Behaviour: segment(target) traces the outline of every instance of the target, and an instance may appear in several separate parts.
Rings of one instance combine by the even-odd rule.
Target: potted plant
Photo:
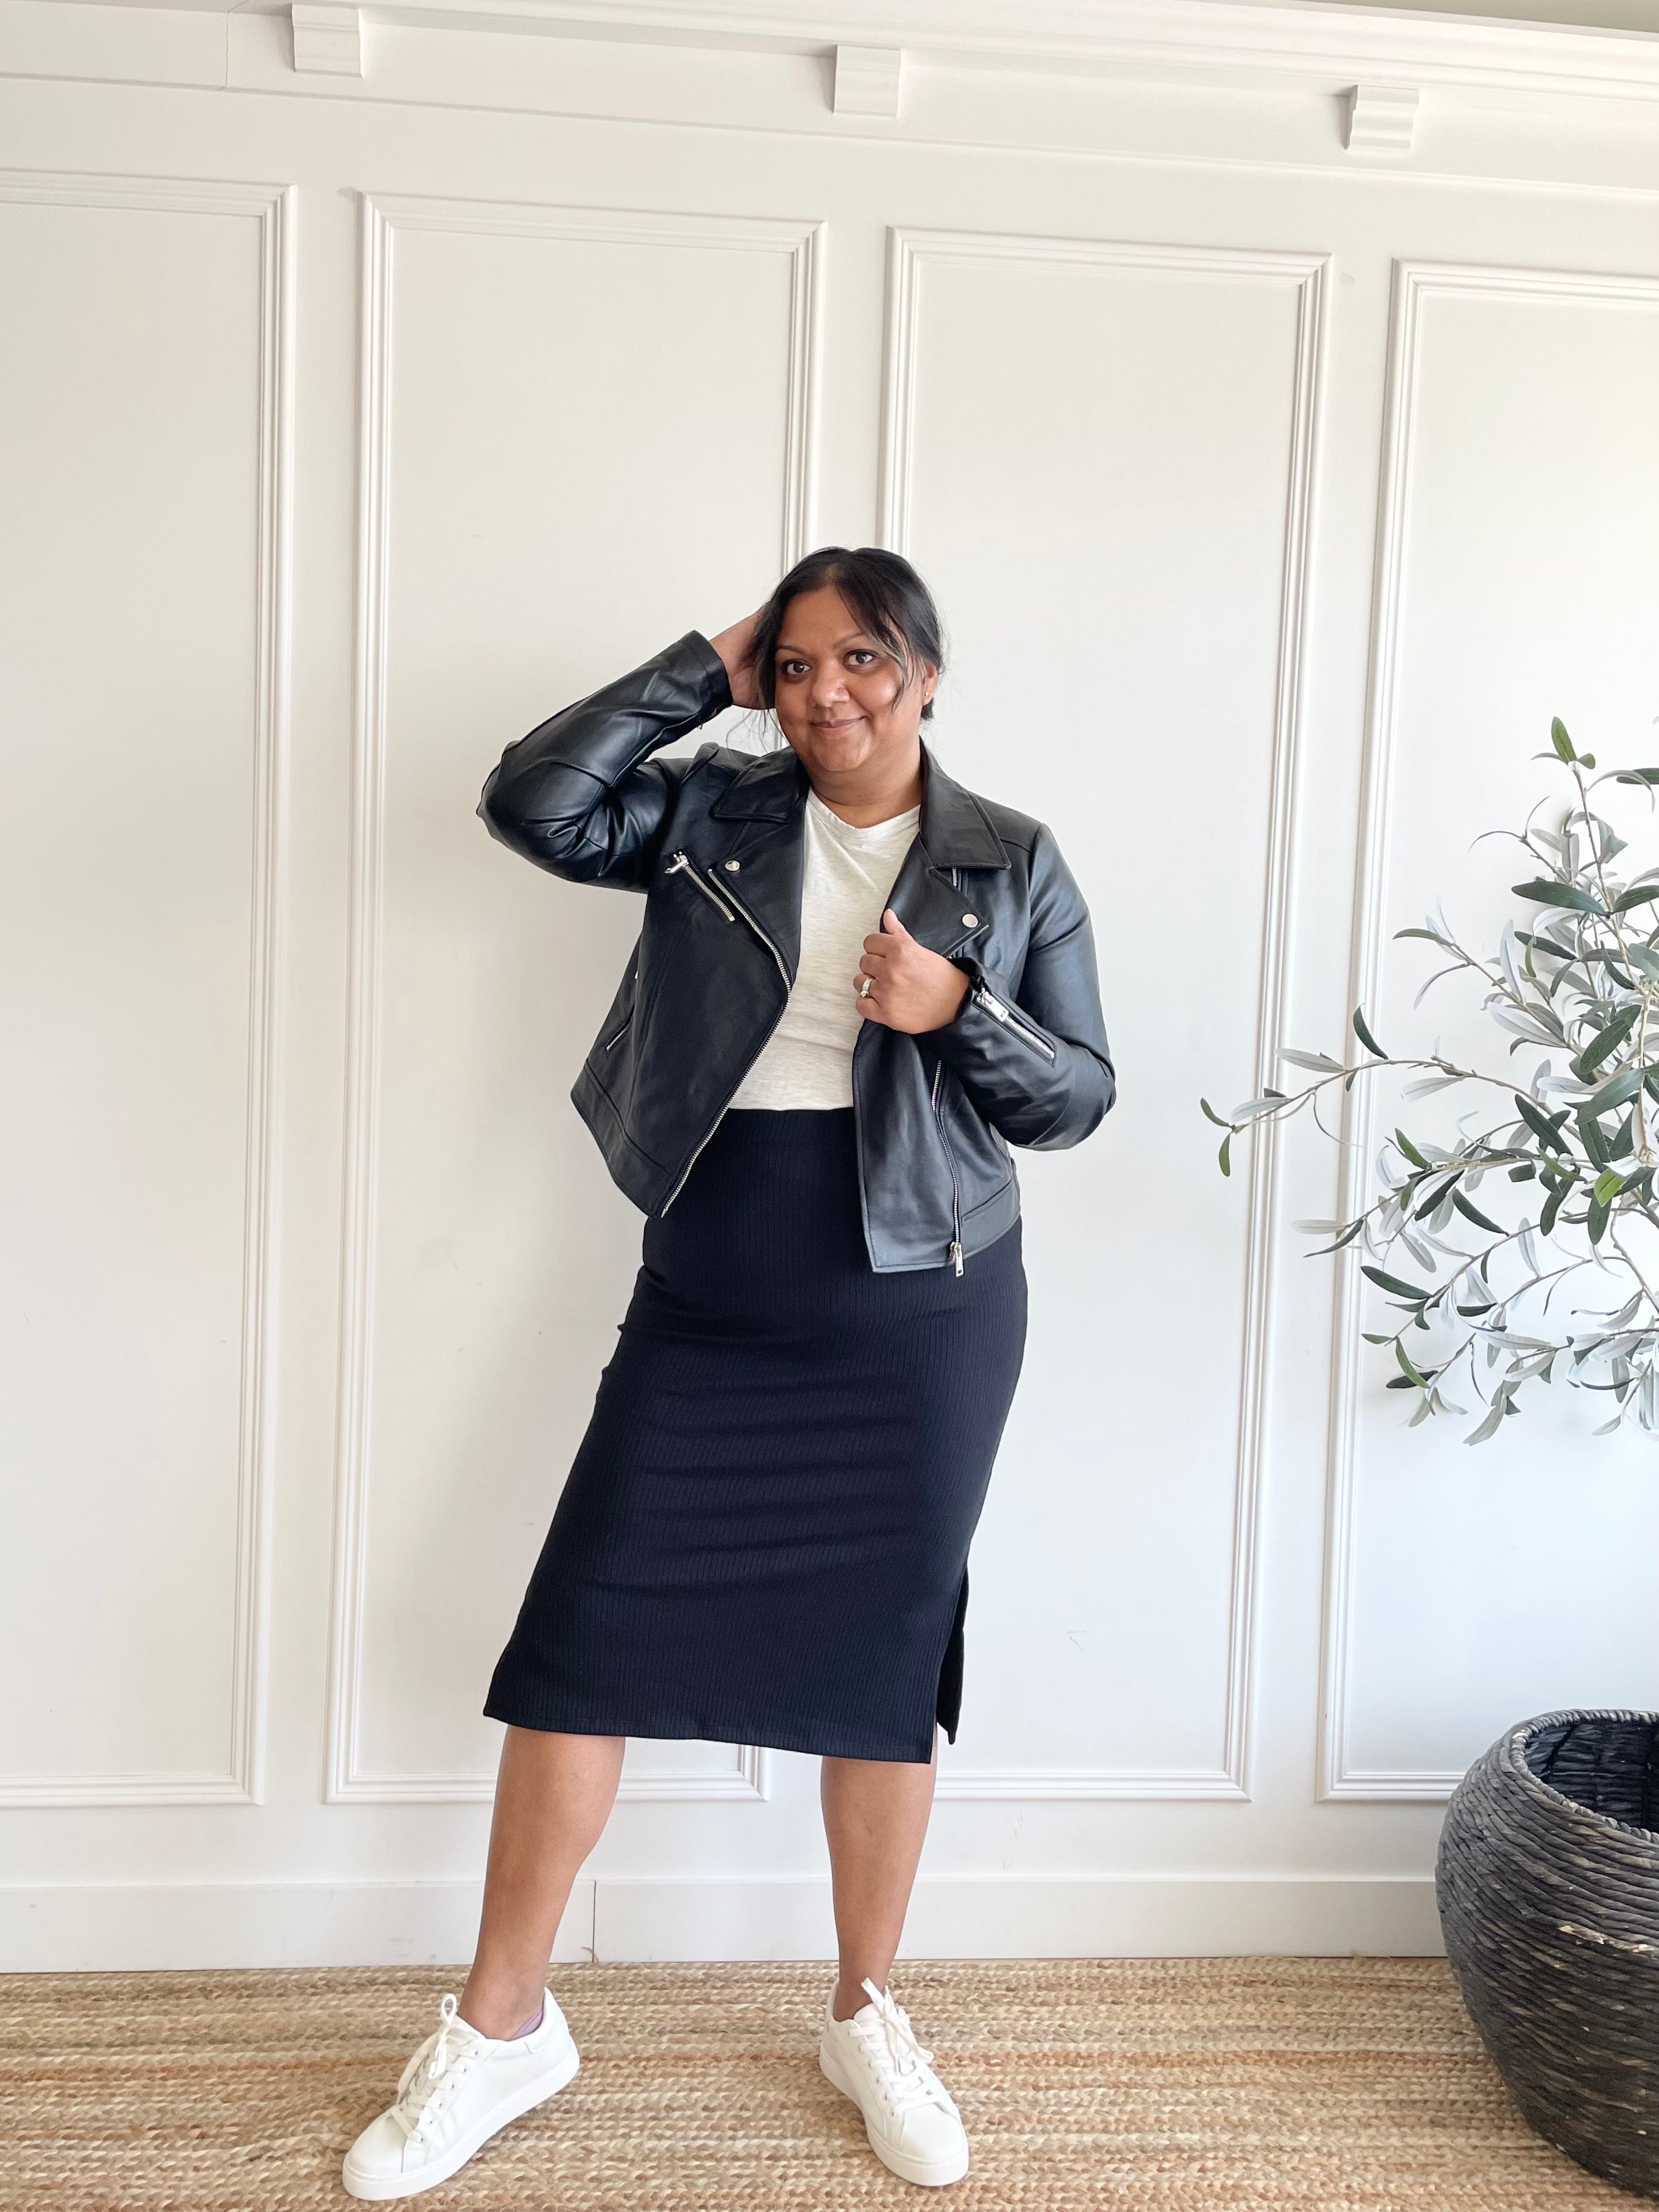
[[[1594,1431],[1659,1432],[1659,866],[1621,872],[1626,845],[1592,803],[1600,783],[1659,787],[1659,769],[1595,771],[1557,719],[1546,759],[1571,780],[1572,797],[1547,827],[1536,807],[1518,832],[1528,872],[1511,887],[1526,910],[1504,924],[1494,954],[1479,958],[1438,915],[1395,935],[1429,940],[1446,958],[1422,989],[1452,974],[1482,977],[1485,1009],[1506,1037],[1505,1067],[1474,1066],[1441,1054],[1391,1056],[1356,1007],[1353,1060],[1296,1048],[1280,1056],[1311,1078],[1294,1092],[1272,1089],[1211,1120],[1223,1127],[1222,1172],[1238,1131],[1290,1119],[1387,1068],[1408,1072],[1407,1100],[1463,1086],[1468,1103],[1449,1144],[1396,1127],[1377,1161],[1379,1194],[1352,1220],[1297,1224],[1332,1237],[1327,1253],[1353,1246],[1394,1323],[1364,1334],[1395,1367],[1387,1386],[1414,1397],[1411,1420],[1474,1415],[1467,1443],[1486,1443],[1520,1411],[1523,1394],[1561,1382],[1607,1409]],[[1472,1765],[1451,1797],[1437,1855],[1436,1897],[1450,1962],[1480,2036],[1529,2124],[1584,2166],[1640,2194],[1659,2197],[1659,1713],[1565,1709],[1517,1723]]]

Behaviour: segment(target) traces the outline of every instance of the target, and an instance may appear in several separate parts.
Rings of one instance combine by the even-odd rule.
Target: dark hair
[[[775,702],[775,653],[789,605],[797,596],[828,586],[838,590],[862,630],[895,656],[907,686],[923,661],[944,673],[945,654],[941,623],[933,599],[918,572],[904,556],[883,548],[825,546],[805,556],[780,580],[757,620],[750,660],[762,699],[769,709]],[[921,709],[922,720],[932,717],[931,700]]]

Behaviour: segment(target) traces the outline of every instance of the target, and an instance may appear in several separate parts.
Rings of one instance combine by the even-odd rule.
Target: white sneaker
[[[458,2015],[456,1996],[447,1993],[441,2002],[439,2027],[416,2050],[399,2078],[398,2100],[359,2136],[343,2160],[343,2186],[352,2197],[379,2201],[411,2197],[447,2179],[504,2125],[549,2098],[574,2077],[580,2063],[565,2018],[550,1990],[545,1993],[544,2017],[534,2030],[518,2039],[487,2039]]]
[[[919,2045],[906,2012],[866,1977],[860,1984],[872,2000],[846,2021],[835,2019],[828,1999],[820,2047],[820,2067],[830,2081],[861,2107],[871,2146],[886,2166],[908,2182],[938,2186],[955,2182],[969,2170],[969,2146],[957,2107],[931,2069],[932,2052]]]

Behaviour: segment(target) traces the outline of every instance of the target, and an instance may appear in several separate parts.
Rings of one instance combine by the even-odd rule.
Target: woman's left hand
[[[883,913],[881,932],[866,936],[859,972],[854,980],[856,1006],[860,1017],[906,1033],[920,1034],[942,1026],[954,1018],[968,989],[969,976],[948,960],[918,943],[890,907]]]

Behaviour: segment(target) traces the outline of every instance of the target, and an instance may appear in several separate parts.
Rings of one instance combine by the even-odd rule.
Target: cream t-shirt
[[[920,807],[869,827],[851,826],[809,790],[805,805],[800,953],[794,985],[778,1024],[730,1102],[731,1109],[837,1109],[852,1105],[851,1056],[862,1019],[854,1004],[855,981],[866,934],[880,930],[881,916],[919,823]]]

